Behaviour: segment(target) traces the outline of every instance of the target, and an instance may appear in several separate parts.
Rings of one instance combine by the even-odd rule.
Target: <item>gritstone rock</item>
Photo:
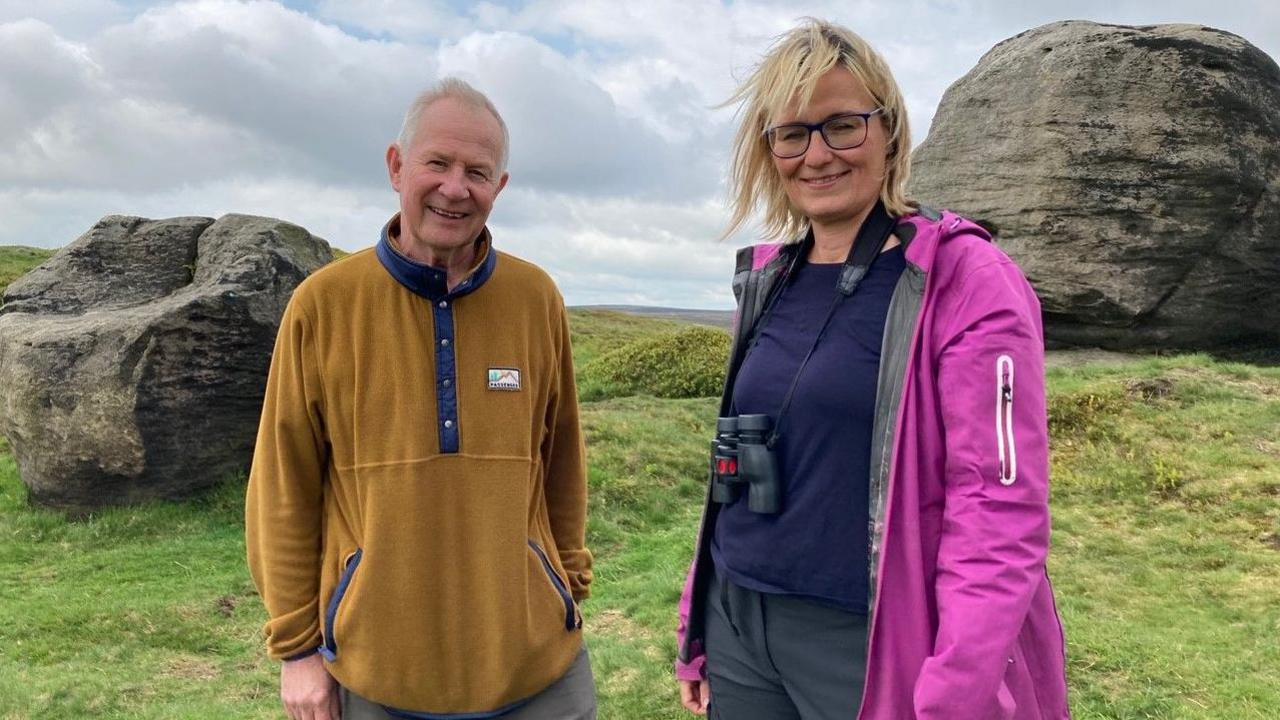
[[[102,506],[187,497],[245,470],[250,460],[275,333],[291,292],[304,277],[333,258],[329,246],[300,227],[269,218],[229,214],[219,219],[190,217],[153,221],[137,217],[109,216],[35,270],[9,285],[0,316],[0,428],[9,440],[32,502],[80,514]]]
[[[998,44],[945,93],[927,139],[913,155],[911,195],[925,204],[953,209],[997,227],[1000,246],[1021,264],[1042,300],[1047,338],[1053,345],[1093,345],[1111,349],[1216,348],[1236,343],[1280,344],[1280,70],[1272,59],[1236,35],[1195,25],[1126,27],[1073,21],[1042,26]]]

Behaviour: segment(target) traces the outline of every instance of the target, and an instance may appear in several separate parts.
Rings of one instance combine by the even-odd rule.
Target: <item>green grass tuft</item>
[[[723,386],[730,341],[728,333],[717,329],[700,326],[686,326],[674,331],[639,338],[619,348],[600,355],[579,369],[579,395],[584,401],[644,394],[665,398],[687,398],[717,396]]]
[[[673,321],[645,318],[613,311],[575,308],[569,310],[572,348],[575,366],[579,371],[588,363],[597,357],[634,341],[649,337],[662,332],[674,332],[686,326]]]

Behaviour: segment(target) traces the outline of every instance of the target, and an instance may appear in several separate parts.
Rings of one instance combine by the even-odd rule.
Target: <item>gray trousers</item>
[[[597,714],[594,680],[586,645],[564,676],[523,704],[500,716],[501,720],[596,720]],[[341,688],[342,720],[388,720],[394,718],[415,717],[411,714],[393,714],[377,704]]]
[[[705,626],[706,666],[711,689],[709,720],[849,720],[857,716],[865,683],[867,617],[822,605],[799,597],[755,592],[726,581],[718,575],[709,583]]]

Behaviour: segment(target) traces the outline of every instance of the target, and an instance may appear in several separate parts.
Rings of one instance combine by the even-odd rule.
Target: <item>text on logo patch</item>
[[[521,389],[520,375],[519,369],[507,368],[490,368],[488,371],[488,389],[493,390],[518,391]]]

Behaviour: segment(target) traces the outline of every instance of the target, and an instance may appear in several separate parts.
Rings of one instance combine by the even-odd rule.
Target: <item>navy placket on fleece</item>
[[[436,369],[436,391],[437,425],[441,453],[451,454],[460,452],[460,432],[457,387],[456,339],[453,306],[456,300],[476,290],[486,282],[493,273],[498,257],[489,243],[483,263],[471,276],[461,282],[451,293],[448,289],[446,271],[413,261],[397,251],[389,239],[389,222],[383,229],[376,250],[379,260],[395,280],[415,294],[429,301],[433,316]],[[487,229],[481,238],[488,240]]]

